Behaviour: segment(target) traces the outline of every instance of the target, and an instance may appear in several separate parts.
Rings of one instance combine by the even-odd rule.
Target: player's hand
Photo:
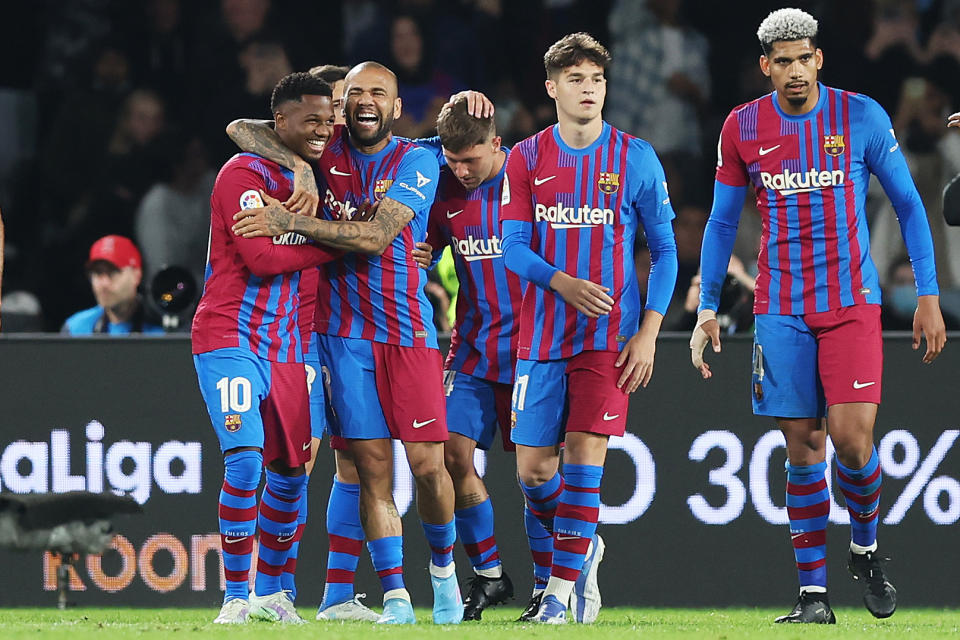
[[[447,104],[451,104],[457,99],[462,96],[466,96],[467,108],[467,113],[476,118],[487,118],[492,116],[495,109],[493,103],[482,93],[478,91],[469,90],[456,93],[450,97]]]
[[[423,242],[417,242],[414,249],[411,252],[411,256],[418,266],[426,270],[429,269],[432,261],[432,247],[429,243]]]
[[[922,334],[926,342],[926,351],[923,358],[923,362],[928,364],[934,361],[942,351],[946,342],[945,327],[939,304],[939,296],[935,295],[918,296],[918,305],[914,315],[913,326],[913,337],[912,348],[918,351]]]
[[[643,326],[626,344],[615,362],[615,366],[623,369],[616,386],[626,393],[632,393],[642,386],[646,388],[653,375],[656,341],[660,326],[652,327],[645,321]]]
[[[562,271],[556,271],[550,281],[550,288],[557,292],[567,303],[573,306],[581,313],[591,318],[596,318],[611,312],[614,301],[607,293],[610,289],[590,281],[571,276]]]
[[[380,204],[380,199],[372,203],[367,199],[365,197],[362,203],[348,220],[359,222],[367,222],[374,219],[378,208]]]
[[[272,237],[281,235],[293,229],[294,214],[284,208],[283,203],[260,190],[261,197],[265,203],[265,207],[259,207],[244,209],[234,214],[233,218],[235,222],[232,228],[234,234],[245,238],[262,237]]]
[[[300,162],[294,170],[294,189],[292,195],[282,204],[288,210],[301,215],[315,217],[318,209],[319,197],[317,185],[312,167],[306,162]]]
[[[691,360],[694,367],[698,369],[704,379],[709,379],[712,375],[709,365],[703,360],[703,353],[707,343],[712,343],[714,353],[720,353],[721,347],[719,328],[715,312],[711,310],[703,310],[698,315],[698,321],[693,331],[689,344],[691,351]]]
[[[960,111],[952,114],[948,117],[947,126],[950,127],[960,127]]]

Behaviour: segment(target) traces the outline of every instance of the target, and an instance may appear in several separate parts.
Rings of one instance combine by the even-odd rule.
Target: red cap
[[[91,247],[87,264],[88,269],[96,261],[106,261],[121,269],[125,267],[132,267],[141,268],[142,264],[141,254],[132,241],[125,237],[117,235],[108,235],[97,240]]]

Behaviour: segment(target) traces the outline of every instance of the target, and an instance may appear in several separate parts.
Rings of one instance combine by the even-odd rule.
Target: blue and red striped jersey
[[[880,105],[867,96],[819,85],[820,95],[816,107],[806,114],[794,117],[781,111],[775,92],[735,108],[725,120],[719,142],[716,181],[734,188],[753,184],[762,221],[754,313],[802,315],[858,304],[880,304],[879,276],[870,255],[865,205],[870,173],[877,175],[903,219],[908,211],[923,211],[889,118]],[[931,243],[921,237],[929,232],[925,217],[920,225],[900,219],[908,248],[929,244],[929,256],[914,255],[928,250],[910,250],[921,293],[937,293]]]
[[[255,154],[243,153],[233,157],[223,166],[217,177],[211,197],[211,223],[203,293],[192,323],[192,348],[194,354],[230,347],[248,348],[262,358],[277,362],[302,362],[306,342],[304,338],[312,327],[313,309],[319,275],[316,266],[340,256],[339,252],[320,248],[306,243],[304,237],[291,233],[272,238],[239,238],[232,233],[233,216],[238,210],[263,206],[260,190],[284,202],[292,192],[293,173]]]
[[[639,226],[667,224],[674,216],[662,167],[649,143],[604,124],[599,138],[584,149],[573,149],[562,141],[556,124],[515,145],[509,156],[503,192],[502,219],[532,223],[531,249],[547,262],[568,274],[606,286],[615,303],[612,312],[594,319],[581,314],[553,291],[539,286],[527,286],[521,308],[518,358],[544,360],[568,358],[584,350],[617,351],[637,332],[642,308],[634,261],[634,243]]]
[[[389,198],[410,207],[416,214],[380,256],[348,252],[343,259],[326,264],[319,284],[315,328],[316,332],[403,346],[438,347],[432,307],[423,290],[427,276],[410,257],[415,244],[426,239],[429,211],[434,199],[439,170],[436,158],[432,153],[407,140],[392,138],[384,149],[371,155],[361,153],[350,144],[346,128],[339,126],[320,159],[317,180],[323,195],[323,215],[331,220],[349,219],[365,200],[373,202]]]
[[[448,167],[441,168],[436,200],[430,214],[428,240],[436,249],[447,243],[451,247],[460,289],[457,296],[456,319],[444,368],[502,383],[513,383],[518,334],[518,326],[514,315],[519,315],[523,291],[521,278],[505,267],[501,245],[500,222],[501,191],[506,168],[505,163],[497,175],[486,180],[473,190],[467,191]]]

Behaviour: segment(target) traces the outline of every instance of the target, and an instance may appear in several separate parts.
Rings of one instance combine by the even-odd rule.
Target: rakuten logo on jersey
[[[578,208],[566,206],[558,202],[555,206],[548,207],[538,202],[535,207],[535,222],[550,222],[553,229],[581,228],[614,223],[614,212],[610,209],[591,208],[588,204]]]
[[[819,190],[844,184],[845,176],[843,170],[821,171],[812,168],[805,172],[794,172],[787,170],[777,174],[773,174],[762,171],[760,175],[762,183],[765,188],[778,191],[783,195],[788,195]]]
[[[274,245],[285,245],[289,246],[306,244],[308,242],[308,238],[294,232],[288,232],[272,238]]]
[[[472,235],[467,235],[465,239],[460,239],[453,237],[454,246],[457,252],[468,262],[485,259],[502,258],[501,239],[496,236],[489,238],[478,238]]]
[[[330,212],[334,219],[349,220],[357,213],[357,206],[349,202],[344,202],[338,201],[331,190],[327,189],[325,196],[324,205]]]

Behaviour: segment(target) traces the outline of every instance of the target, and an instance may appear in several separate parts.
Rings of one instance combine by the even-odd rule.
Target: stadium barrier
[[[188,341],[181,337],[111,339],[21,338],[0,338],[0,492],[128,491],[145,508],[145,515],[121,518],[112,551],[87,559],[71,577],[73,601],[87,606],[216,606],[222,598],[216,508],[222,473],[221,457],[196,382]],[[739,336],[726,339],[722,356],[709,355],[715,378],[705,383],[690,365],[686,335],[661,338],[653,382],[632,398],[627,435],[612,442],[603,488],[600,530],[608,545],[600,576],[605,604],[643,606],[790,605],[797,587],[784,505],[784,443],[772,420],[752,416],[749,397],[750,341]],[[884,405],[880,409],[876,437],[885,475],[881,505],[880,548],[895,559],[889,567],[904,606],[942,606],[959,602],[957,524],[960,515],[960,396],[954,388],[960,369],[950,347],[934,366],[923,366],[907,335],[889,335],[885,341]],[[531,584],[531,564],[522,524],[522,507],[512,456],[498,450],[477,459],[494,500],[500,556],[516,584],[520,605]],[[323,516],[333,468],[330,452],[323,448],[311,482],[310,515],[299,560],[299,605],[316,606],[322,593],[326,547]],[[56,561],[51,555],[1,551],[0,606],[54,605]],[[395,499],[404,516],[406,579],[416,604],[429,605],[428,551],[415,513],[410,473],[398,448]],[[828,535],[828,565],[833,603],[858,605],[861,593],[844,571],[848,535],[847,516],[839,491],[834,488]],[[365,552],[357,580],[358,592],[381,593]],[[458,548],[457,562],[461,579],[470,575],[468,560]]]

